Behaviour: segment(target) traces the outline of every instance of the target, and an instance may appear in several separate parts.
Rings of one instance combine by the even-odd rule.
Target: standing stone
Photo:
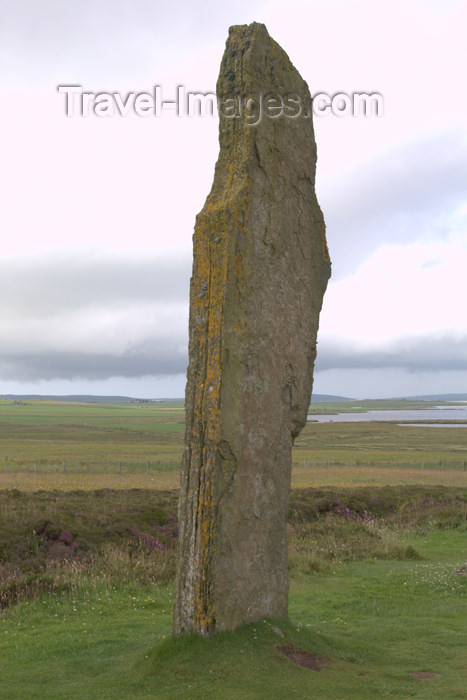
[[[186,428],[179,509],[180,529],[180,554],[173,619],[174,634],[193,631],[203,635],[234,628],[265,617],[286,618],[288,609],[288,587],[286,530],[291,474],[291,451],[294,439],[305,424],[311,395],[319,315],[330,271],[323,216],[314,191],[316,156],[309,89],[280,46],[271,39],[264,24],[231,27],[216,88],[220,107],[220,149],[212,189],[197,220],[193,239],[194,257],[190,294],[189,363],[186,392]],[[245,108],[239,117],[238,97]],[[281,98],[289,107],[279,110]],[[259,101],[263,101],[263,115],[259,113]]]

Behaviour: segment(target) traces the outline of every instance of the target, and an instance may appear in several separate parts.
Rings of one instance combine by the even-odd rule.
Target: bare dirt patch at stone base
[[[414,678],[421,679],[429,679],[441,677],[439,673],[425,672],[421,671],[419,672],[412,672],[411,674]]]
[[[326,657],[318,654],[300,649],[291,645],[283,645],[277,647],[277,650],[284,656],[293,662],[301,666],[312,670],[319,671],[326,666],[332,663],[332,659]]]

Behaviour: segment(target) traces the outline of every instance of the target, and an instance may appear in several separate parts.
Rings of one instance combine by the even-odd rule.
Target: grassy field
[[[290,605],[288,621],[268,620],[207,640],[190,637],[171,639],[171,614],[177,545],[177,492],[184,425],[183,405],[178,404],[69,404],[33,401],[20,405],[0,400],[0,442],[6,471],[0,459],[0,697],[5,700],[106,698],[189,699],[319,698],[323,700],[392,698],[464,698],[466,685],[467,477],[462,465],[467,458],[467,429],[404,427],[386,423],[308,424],[296,442],[293,455],[293,484],[288,529],[289,543]],[[323,664],[321,670],[302,667],[283,654],[291,654],[312,666]]]
[[[0,464],[3,457],[3,472],[6,464],[8,471],[33,469],[35,463],[38,471],[63,471],[65,463],[68,471],[117,471],[119,462],[126,470],[139,471],[147,470],[147,463],[154,463],[152,468],[171,465],[181,457],[184,428],[184,410],[181,404],[89,404],[40,401],[29,401],[17,406],[13,401],[0,400]]]
[[[154,469],[150,472],[131,473],[62,473],[56,472],[36,473],[28,471],[0,472],[0,489],[16,489],[29,492],[39,490],[60,490],[71,491],[75,490],[118,489],[178,489],[180,481],[179,469],[164,469],[158,470]],[[459,469],[413,469],[402,466],[386,467],[379,466],[367,467],[363,466],[319,467],[310,466],[296,467],[292,471],[292,487],[349,486],[424,484],[459,486],[467,484],[467,474]]]
[[[182,404],[73,404],[60,402],[32,401],[17,406],[12,401],[0,400],[0,488],[37,488],[39,483],[49,488],[54,483],[61,488],[100,488],[106,486],[106,474],[113,474],[112,486],[173,488],[178,485],[177,469],[181,461],[184,427],[184,410]],[[406,427],[391,423],[376,422],[372,423],[308,423],[296,441],[292,457],[295,485],[335,483],[400,483],[402,469],[409,483],[465,483],[462,473],[467,457],[467,428]],[[363,407],[370,403],[372,408],[395,408],[394,402],[359,402]],[[420,402],[409,405],[419,409]],[[15,477],[15,473],[22,473],[25,477]]]
[[[152,490],[36,493],[0,492],[1,605],[0,628],[0,695],[2,699],[165,698],[213,699],[311,697],[324,699],[392,697],[403,698],[465,698],[466,670],[466,490],[443,487],[408,486],[378,488],[293,490],[289,522],[290,611],[288,620],[262,620],[243,629],[204,640],[189,636],[173,640],[170,635],[176,544],[176,493]],[[284,647],[310,665],[326,662],[321,671],[303,667],[283,655]]]
[[[309,411],[309,415],[318,414],[326,414],[330,415],[338,413],[357,413],[366,411],[383,410],[410,410],[431,408],[444,404],[440,401],[417,400],[407,399],[366,399],[364,400],[352,400],[340,401],[318,402],[312,402]],[[461,405],[465,402],[455,402],[455,405]]]

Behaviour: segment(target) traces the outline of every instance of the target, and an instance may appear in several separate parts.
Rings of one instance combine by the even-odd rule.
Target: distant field
[[[307,424],[295,442],[293,461],[297,464],[303,465],[305,458],[315,464],[325,465],[329,459],[330,464],[349,467],[355,465],[421,468],[445,468],[462,469],[467,457],[467,428],[452,428],[413,426],[400,426],[395,423],[383,422],[339,423]]]
[[[21,426],[34,425],[43,426],[52,425],[84,427],[108,427],[128,429],[159,430],[161,425],[170,426],[179,426],[184,423],[184,406],[179,402],[151,404],[116,404],[110,403],[100,404],[75,403],[33,400],[18,404],[10,400],[0,399],[0,423]]]
[[[46,474],[29,472],[0,472],[0,489],[17,489],[22,491],[55,490],[67,491],[105,489],[178,489],[180,480],[179,469],[172,471],[155,471],[148,473],[66,473],[55,472]],[[418,470],[405,468],[363,467],[330,467],[304,468],[294,467],[292,471],[292,487],[351,486],[374,486],[424,484],[454,486],[467,486],[467,473],[457,470]]]
[[[174,488],[178,486],[184,429],[184,408],[180,402],[153,404],[91,404],[38,401],[27,401],[19,406],[10,400],[0,400],[0,488],[34,489],[38,488],[85,489],[103,488],[110,485],[115,488]],[[402,427],[392,423],[308,423],[295,443],[292,460],[294,485],[427,483],[438,484],[465,485],[466,479],[465,464],[467,460],[467,428]],[[383,401],[343,402],[346,407],[358,406],[365,409],[412,408],[429,407],[431,402]],[[313,411],[343,410],[341,403],[313,404]]]
[[[355,413],[367,411],[384,410],[399,410],[426,409],[441,405],[452,405],[451,402],[434,401],[410,399],[391,399],[359,400],[318,402],[314,402],[310,405],[309,414],[329,414],[346,413],[350,412]],[[455,402],[457,405],[462,402]]]
[[[69,471],[95,472],[117,471],[119,463],[122,470],[147,471],[148,461],[151,468],[173,466],[173,462],[181,457],[184,428],[184,408],[180,403],[160,404],[90,404],[38,401],[29,401],[17,406],[12,401],[0,400],[0,471],[15,471],[32,471],[35,465],[38,472]]]

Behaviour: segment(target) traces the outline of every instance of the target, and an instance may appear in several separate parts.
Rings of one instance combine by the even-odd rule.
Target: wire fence
[[[180,466],[180,462],[176,460],[169,460],[163,461],[157,460],[141,462],[119,461],[94,461],[90,462],[71,460],[54,460],[48,461],[43,459],[34,461],[10,459],[4,462],[2,472],[7,473],[27,473],[50,474],[62,473],[77,474],[110,474],[121,473],[132,474],[155,473],[177,471]]]
[[[2,472],[7,473],[27,473],[50,474],[64,473],[75,474],[136,474],[170,472],[174,472],[180,469],[180,459],[142,461],[117,460],[100,461],[66,460],[18,460],[10,459],[4,461]],[[346,460],[314,460],[307,458],[292,463],[292,468],[304,468],[308,470],[319,469],[389,469],[393,468],[422,470],[459,471],[467,472],[467,460],[444,460],[419,462],[409,461],[405,463],[385,461]]]
[[[423,461],[416,462],[416,461],[399,462],[380,460],[382,461],[373,460],[369,461],[361,460],[351,460],[343,461],[330,459],[317,461],[304,458],[299,462],[295,461],[292,466],[308,469],[323,469],[327,468],[337,469],[341,468],[350,469],[352,468],[357,469],[381,468],[388,469],[393,468],[423,470],[460,471],[467,472],[467,461],[462,459]]]

